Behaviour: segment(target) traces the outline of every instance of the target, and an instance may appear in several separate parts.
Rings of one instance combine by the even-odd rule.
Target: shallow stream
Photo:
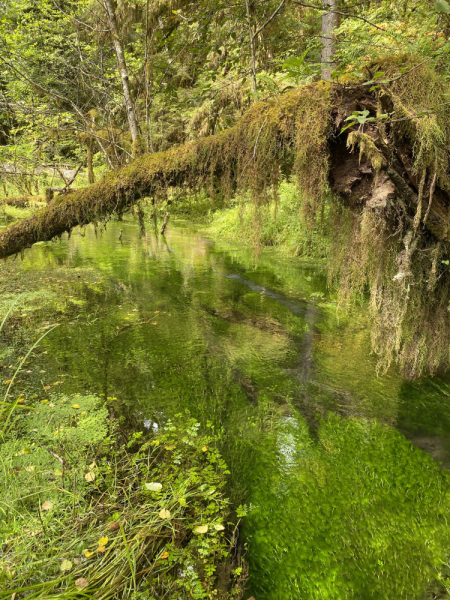
[[[258,600],[375,599],[394,600],[448,597],[445,592],[450,546],[450,480],[445,467],[450,465],[450,385],[437,377],[414,383],[405,382],[395,371],[377,378],[375,358],[371,356],[364,310],[338,321],[334,301],[328,294],[322,265],[263,252],[256,268],[252,254],[238,245],[208,237],[204,230],[183,222],[173,223],[163,238],[148,230],[143,236],[134,222],[111,223],[97,239],[93,226],[59,243],[35,245],[15,267],[41,279],[41,289],[70,273],[72,284],[61,287],[61,302],[83,307],[83,313],[57,328],[43,340],[39,367],[42,384],[57,385],[62,392],[94,392],[105,396],[126,425],[155,429],[170,416],[186,411],[220,433],[223,453],[230,468],[230,500],[248,507],[242,533],[250,566],[250,588],[247,596]]]

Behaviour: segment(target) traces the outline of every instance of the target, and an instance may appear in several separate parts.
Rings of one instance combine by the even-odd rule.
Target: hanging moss
[[[68,195],[55,198],[51,205],[35,214],[31,219],[8,228],[0,236],[0,258],[17,253],[39,241],[49,240],[79,225],[100,221],[115,212],[121,213],[142,197],[155,195],[174,187],[181,187],[192,193],[203,188],[212,196],[218,193],[230,198],[237,190],[251,189],[258,202],[263,199],[268,189],[278,184],[283,176],[282,167],[291,170],[296,156],[294,169],[304,193],[311,198],[311,206],[315,206],[323,196],[326,180],[326,158],[327,132],[330,109],[329,85],[298,89],[274,100],[255,104],[235,126],[221,133],[164,152],[146,155],[125,168],[110,173],[97,183]]]
[[[233,127],[216,135],[197,140],[164,152],[146,155],[124,168],[110,173],[99,182],[69,195],[55,198],[50,205],[27,220],[10,227],[0,233],[0,258],[17,253],[41,240],[49,240],[79,225],[105,220],[114,212],[121,214],[141,198],[167,194],[173,188],[191,195],[201,190],[213,197],[229,198],[244,191],[253,203],[253,245],[257,250],[261,245],[261,208],[276,198],[276,190],[282,178],[291,177],[297,181],[305,223],[311,227],[322,214],[327,186],[334,195],[333,210],[327,227],[333,244],[330,254],[330,282],[339,289],[340,306],[345,307],[368,297],[371,316],[373,349],[379,355],[379,370],[384,371],[396,360],[406,376],[413,377],[450,366],[449,339],[450,270],[444,261],[449,260],[450,184],[448,177],[450,137],[450,109],[445,81],[430,66],[413,57],[399,57],[367,66],[369,80],[375,71],[384,71],[388,80],[370,92],[369,86],[317,83],[254,105]],[[342,127],[353,111],[367,111],[372,121],[351,127],[341,134]],[[399,69],[406,62],[415,68],[402,75]],[[381,114],[389,114],[389,119],[375,121]]]
[[[450,326],[449,321],[450,279],[447,265],[443,261],[449,254],[448,239],[450,216],[447,191],[450,187],[447,175],[450,134],[450,110],[445,103],[446,85],[428,65],[422,65],[409,74],[383,86],[377,94],[383,112],[389,112],[392,117],[382,131],[382,139],[357,131],[349,133],[348,142],[353,146],[358,146],[361,154],[367,156],[378,174],[383,168],[394,184],[395,192],[392,198],[382,203],[366,202],[358,210],[336,204],[330,226],[332,245],[329,278],[338,287],[341,306],[346,307],[369,296],[369,304],[372,321],[372,346],[379,358],[378,369],[384,373],[395,360],[405,375],[413,378],[448,367],[450,362]],[[371,65],[372,70],[383,70],[392,75],[400,68],[398,63],[390,61],[381,65]],[[440,107],[436,112],[428,112],[431,107]],[[387,146],[390,154],[383,152]]]

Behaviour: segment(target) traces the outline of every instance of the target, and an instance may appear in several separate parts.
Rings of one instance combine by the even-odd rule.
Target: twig
[[[430,187],[429,200],[429,201],[426,213],[423,222],[425,226],[430,212],[436,183],[437,175],[438,163],[437,156],[436,154],[435,165],[435,172],[434,172]]]
[[[41,444],[42,445],[38,445],[48,451],[50,455],[60,462],[61,465],[65,468],[69,468],[68,464],[67,463],[64,459],[60,457],[55,453],[47,447]]]
[[[282,0],[281,4],[278,7],[266,21],[253,35],[253,39],[254,38],[272,21],[277,15],[286,3],[286,0]]]
[[[257,135],[257,136],[254,147],[253,155],[244,167],[239,177],[242,177],[244,172],[250,163],[255,159],[256,155],[256,150],[258,141],[262,130],[267,120],[267,116],[266,118],[262,124]]]
[[[65,187],[60,191],[58,195],[62,195],[70,186],[74,181],[78,174],[82,166],[82,164],[80,164],[80,165],[73,176],[72,179],[67,182],[66,183]],[[58,171],[59,173],[59,169],[58,167]]]
[[[162,236],[163,235],[164,235],[165,230],[168,223],[170,217],[170,213],[168,211],[165,216],[165,218],[160,232]]]

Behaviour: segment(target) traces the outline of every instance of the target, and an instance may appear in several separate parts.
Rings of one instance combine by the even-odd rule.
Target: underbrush
[[[6,221],[13,221],[21,219],[25,219],[31,217],[35,211],[39,206],[37,205],[33,207],[21,207],[11,206],[7,204],[0,204],[0,219]]]
[[[285,181],[280,185],[275,199],[271,199],[267,204],[255,204],[249,195],[236,198],[232,206],[216,212],[211,216],[211,229],[214,234],[239,241],[239,243],[258,249],[262,247],[277,247],[285,253],[296,256],[300,255],[317,258],[326,257],[328,246],[324,229],[327,207],[325,211],[321,222],[312,227],[305,222],[306,217],[299,194],[298,188],[292,183]]]

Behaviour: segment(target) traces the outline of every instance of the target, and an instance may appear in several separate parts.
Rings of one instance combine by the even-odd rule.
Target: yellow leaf
[[[57,469],[54,472],[55,475],[58,476],[62,476],[63,474],[61,470]]]
[[[199,526],[194,529],[194,532],[201,534],[207,533],[208,531],[208,526],[206,525],[202,525],[204,526]]]
[[[49,402],[49,400],[47,399],[45,399],[40,402],[44,404],[50,403]]]
[[[150,491],[157,491],[161,490],[163,486],[162,485],[161,483],[153,482],[149,483],[146,483],[144,484],[146,489]]]
[[[77,409],[79,409],[79,405],[78,404],[74,404],[73,403],[72,408]]]
[[[42,510],[46,511],[50,511],[53,507],[54,506],[53,502],[49,501],[45,501],[41,506]]]
[[[19,404],[24,404],[26,402],[25,398],[19,398],[18,401]]]
[[[62,562],[60,567],[61,571],[68,571],[72,569],[72,562],[66,559],[65,558]]]
[[[169,553],[166,551],[164,552],[163,553],[160,558],[163,559],[167,559],[169,557]]]
[[[179,498],[178,501],[181,506],[186,506],[187,503],[185,498]]]
[[[98,540],[98,545],[101,546],[105,546],[108,542],[108,537],[106,536],[102,537]]]
[[[159,513],[159,517],[162,519],[169,519],[171,516],[171,512],[166,509],[162,509]]]
[[[160,444],[159,440],[156,439],[152,441],[151,444],[157,446]]]
[[[78,578],[80,579],[75,580],[75,585],[78,591],[82,591],[84,589],[88,586],[89,582],[87,579],[83,578]]]
[[[92,471],[88,471],[90,472],[86,473],[84,477],[87,482],[91,482],[95,480],[95,473]]]
[[[85,549],[83,553],[86,558],[87,558],[91,557],[93,554],[93,552],[86,550]]]

